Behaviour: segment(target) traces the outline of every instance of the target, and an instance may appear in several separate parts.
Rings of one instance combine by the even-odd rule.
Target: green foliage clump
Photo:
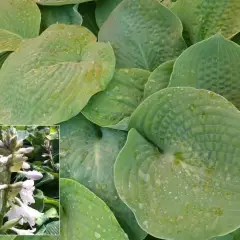
[[[55,172],[60,169],[61,211],[61,240],[148,240],[152,239],[179,240],[240,240],[239,229],[240,193],[240,86],[240,0],[3,0],[0,5],[0,123],[11,125],[46,125],[59,124],[61,129],[60,166],[58,157],[47,153],[48,161],[35,161],[34,168],[46,171],[43,179],[37,187],[44,193],[57,185]],[[29,129],[28,141],[37,149],[49,150],[49,146],[43,139],[47,137],[43,129]],[[55,191],[50,191],[51,196],[44,198],[45,203],[56,206]],[[55,134],[47,133],[50,142]],[[41,231],[48,231],[45,224]],[[56,229],[52,223],[49,229]],[[41,198],[41,191],[36,196]]]

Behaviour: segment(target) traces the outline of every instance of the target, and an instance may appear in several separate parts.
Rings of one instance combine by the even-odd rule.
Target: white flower
[[[31,229],[27,230],[19,229],[12,227],[11,230],[12,230],[18,234],[19,235],[35,235],[33,234],[36,230],[36,228],[34,228],[30,230]]]
[[[34,149],[33,147],[29,147],[27,148],[20,148],[18,151],[18,153],[23,154],[27,154],[31,153]]]
[[[29,169],[30,168],[30,164],[25,161],[23,161],[22,168],[23,169]]]
[[[8,188],[8,185],[7,184],[3,184],[1,185],[0,186],[0,190],[3,190]]]
[[[11,204],[11,208],[10,209],[5,216],[7,216],[9,221],[13,219],[22,217],[20,221],[19,220],[19,224],[23,225],[23,223],[29,223],[29,224],[31,227],[35,225],[35,223],[36,219],[37,219],[43,215],[44,214],[24,204],[17,198],[15,198],[18,203],[21,206],[15,205],[17,204],[9,203]]]
[[[42,178],[43,176],[40,172],[33,170],[34,171],[30,171],[26,172],[24,171],[20,171],[18,172],[22,174],[29,179],[36,180],[38,180]]]
[[[7,164],[8,161],[8,157],[2,156],[0,156],[0,167],[2,164],[2,166]]]
[[[24,204],[30,204],[35,203],[35,201],[33,197],[33,192],[35,189],[34,185],[34,181],[32,180],[27,180],[22,183],[22,188],[20,192],[20,196]]]

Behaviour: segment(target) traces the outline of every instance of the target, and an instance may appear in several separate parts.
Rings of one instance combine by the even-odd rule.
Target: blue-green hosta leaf
[[[122,130],[127,130],[128,126],[128,122],[129,118],[132,113],[140,103],[143,97],[144,86],[150,74],[150,72],[146,70],[138,69],[120,69],[116,70],[113,78],[108,86],[106,90],[92,97],[87,105],[82,112],[90,121],[100,126],[114,128]],[[120,127],[118,123],[124,123]]]
[[[196,44],[187,49],[176,61],[174,65],[173,71],[169,85],[170,87],[181,86],[186,86],[210,90],[219,94],[225,97],[240,109],[240,60],[240,46],[229,40],[224,39],[219,33],[217,35]]]
[[[76,4],[92,1],[94,0],[35,0],[35,2],[41,5],[57,6],[72,4]]]
[[[38,36],[39,32],[40,24],[40,12],[36,4],[31,0],[5,0],[0,2],[0,53],[7,51],[15,51],[18,47],[23,38],[30,38]]]
[[[90,31],[83,27],[75,25],[56,24],[51,26],[38,37],[34,39],[28,40],[23,42],[17,52],[13,53],[4,63],[0,72],[0,122],[3,124],[12,124],[16,125],[37,124],[37,125],[52,124],[67,120],[78,114],[87,103],[91,96],[100,91],[104,90],[111,79],[113,75],[115,66],[115,59],[113,51],[109,43],[95,43],[96,38]]]
[[[75,181],[68,179],[60,179],[60,189],[61,203],[63,210],[61,216],[61,240],[84,240],[82,239],[91,240],[101,239],[110,240],[126,240],[129,238],[127,236],[121,228],[113,214],[104,202],[93,193],[79,183]]]
[[[174,62],[175,64],[175,60],[171,60],[162,64],[153,71],[149,77],[147,83],[145,84],[144,95],[145,98],[151,95],[156,92],[165,88],[169,85],[170,78],[172,73]]]
[[[96,16],[96,20],[99,27],[101,27],[103,24],[107,19],[110,14],[119,3],[123,1],[121,0],[99,0],[101,1],[97,1],[96,6],[95,14]]]
[[[240,239],[240,231],[239,229],[227,235],[215,238],[212,240],[236,240]]]
[[[106,203],[112,210],[123,228],[132,240],[137,240],[144,239],[146,233],[141,230],[137,223],[133,214],[130,210],[119,198],[114,185],[113,174],[113,167],[117,156],[124,144],[126,139],[126,133],[121,131],[114,130],[106,128],[101,128],[93,124],[81,114],[61,124],[61,176],[74,179],[90,189],[92,191]]]
[[[50,25],[58,23],[70,24],[77,25],[81,25],[82,23],[82,18],[78,11],[78,5],[66,5],[64,6],[40,6],[41,14],[41,29],[42,31],[48,28]]]
[[[129,125],[130,130],[126,144],[118,156],[115,165],[115,185],[121,198],[132,210],[142,228],[153,236],[165,239],[192,240],[206,240],[216,236],[224,235],[236,229],[240,226],[239,212],[240,208],[240,178],[239,174],[240,168],[240,123],[240,112],[229,102],[221,96],[209,91],[190,88],[166,88],[152,95],[142,102],[132,115]]]
[[[239,32],[240,26],[240,0],[184,0],[179,0],[172,6],[171,10],[178,15],[181,20],[183,24],[184,28],[188,34],[192,43],[195,43],[202,40],[207,38],[219,32],[226,38],[230,38]]]
[[[15,51],[18,47],[22,40],[22,37],[16,34],[6,30],[2,29],[0,29],[0,53],[3,53],[9,51]]]
[[[112,45],[114,49],[117,61],[117,67],[122,68],[140,68],[152,71],[162,63],[169,60],[173,59],[181,54],[181,52],[187,47],[182,37],[182,25],[178,17],[177,17],[167,8],[157,0],[125,0],[116,7],[100,30],[99,35],[99,41],[109,41]]]

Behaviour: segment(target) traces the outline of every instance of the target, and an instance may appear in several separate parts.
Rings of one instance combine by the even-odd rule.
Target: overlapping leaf
[[[0,53],[8,51],[15,51],[18,47],[23,38],[29,38],[38,36],[39,32],[40,24],[40,12],[36,4],[31,0],[5,0],[0,2]]]
[[[140,68],[152,71],[162,63],[175,58],[187,47],[182,37],[182,25],[179,19],[167,8],[157,0],[125,0],[116,7],[101,28],[99,34],[99,41],[110,41],[115,51],[117,62],[117,67],[122,68]]]
[[[0,53],[3,53],[9,51],[15,51],[18,47],[22,40],[22,38],[18,35],[16,34],[3,29],[0,29]]]
[[[66,5],[64,6],[40,6],[41,14],[41,29],[42,31],[48,28],[50,25],[58,23],[71,24],[77,25],[81,25],[83,20],[81,16],[78,11],[78,5]]]
[[[119,3],[123,1],[121,0],[100,0],[102,1],[97,1],[96,6],[96,12],[95,10],[96,19],[98,26],[101,27],[105,21],[106,21],[110,14]]]
[[[215,236],[223,235],[230,232],[239,227],[240,223],[238,212],[240,204],[239,170],[240,146],[240,112],[224,98],[210,91],[191,88],[167,88],[152,95],[143,102],[132,115],[130,122],[130,130],[126,144],[117,159],[115,166],[115,184],[118,192],[123,201],[127,203],[134,213],[141,227],[152,235],[164,239],[195,240],[210,239]]]
[[[238,240],[240,237],[240,231],[239,229],[235,231],[224,236],[219,237],[212,239],[215,240]]]
[[[83,27],[74,25],[69,25],[57,24],[51,26],[41,35],[37,38],[25,41],[21,46],[18,51],[12,54],[3,65],[0,74],[0,82],[1,86],[0,93],[1,97],[0,102],[0,122],[4,124],[15,124],[17,125],[36,124],[40,125],[45,123],[50,124],[54,124],[68,119],[80,112],[87,103],[91,96],[100,91],[105,89],[112,77],[114,72],[115,62],[114,54],[110,44],[100,43],[95,42],[95,37],[90,31]]]
[[[69,179],[60,179],[61,191],[60,190],[61,198],[61,203],[63,210],[61,216],[62,231],[61,236],[61,240],[67,240],[71,239],[78,240],[86,239],[91,240],[101,239],[110,240],[124,240],[128,239],[127,235],[123,231],[115,218],[113,214],[104,202],[94,194],[87,189],[79,183]]]
[[[136,221],[134,216],[130,210],[119,198],[114,185],[113,174],[113,167],[118,154],[125,142],[127,133],[105,128],[100,128],[90,122],[83,115],[79,115],[61,124],[61,177],[72,178],[87,187],[108,204],[108,206],[112,209],[120,224],[132,240],[137,240],[144,239],[146,233],[142,230],[141,230]]]
[[[149,77],[149,78],[145,86],[144,92],[144,96],[145,98],[156,92],[165,88],[169,85],[170,78],[172,73],[174,62],[175,64],[175,60],[171,60],[162,64],[153,71]]]
[[[169,86],[171,87],[180,86],[186,86],[207,89],[222,95],[240,109],[240,70],[240,63],[239,59],[240,53],[240,46],[239,46],[231,41],[225,39],[220,35],[218,34],[210,38],[194,45],[189,48],[177,59],[173,69]]]
[[[95,123],[100,126],[105,126],[122,130],[127,130],[128,125],[128,121],[131,114],[141,102],[143,97],[144,86],[150,74],[150,72],[146,70],[136,69],[120,69],[116,70],[113,78],[108,86],[106,90],[92,97],[89,102],[87,106],[83,109],[82,113],[91,121]]]
[[[192,43],[196,43],[197,42],[205,39],[219,32],[226,38],[230,38],[240,31],[240,1],[238,0],[182,0],[178,0],[173,6],[171,10],[178,15],[182,22],[184,26],[184,28],[188,34]]]

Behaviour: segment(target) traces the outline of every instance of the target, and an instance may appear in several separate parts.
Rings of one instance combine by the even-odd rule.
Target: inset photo
[[[59,235],[60,224],[59,199],[59,126],[0,126],[0,235]]]

